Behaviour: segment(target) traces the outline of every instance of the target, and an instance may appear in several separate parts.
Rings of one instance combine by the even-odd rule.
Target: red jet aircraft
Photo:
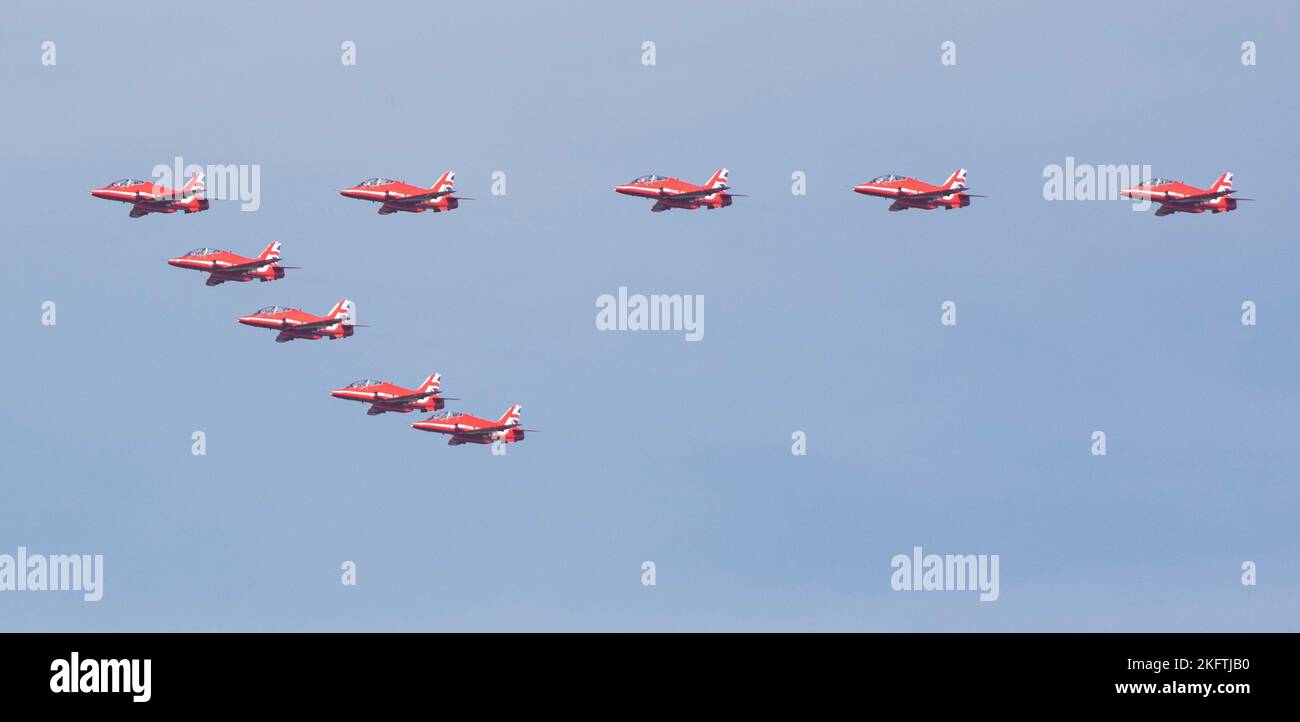
[[[341,190],[340,194],[346,197],[382,203],[377,213],[384,215],[400,212],[422,213],[427,211],[442,212],[456,209],[460,200],[474,200],[454,197],[454,171],[447,171],[441,175],[432,187],[426,189],[399,181],[382,178],[374,178],[363,181],[355,186]]]
[[[206,285],[213,286],[229,281],[246,282],[256,280],[264,282],[277,280],[284,277],[286,268],[297,268],[279,265],[281,242],[272,242],[257,258],[247,258],[226,250],[203,248],[193,250],[185,255],[167,260],[168,264],[180,268],[210,272]]]
[[[434,372],[416,389],[408,389],[386,381],[366,379],[357,381],[345,387],[332,391],[331,395],[336,398],[365,402],[371,404],[366,414],[375,415],[390,412],[408,413],[413,411],[432,412],[442,409],[445,405],[445,398],[440,395],[440,374]]]
[[[499,441],[507,444],[522,441],[525,436],[525,431],[536,431],[520,428],[520,405],[513,405],[495,422],[462,413],[444,411],[410,425],[415,429],[450,435],[449,445],[459,445],[468,443],[489,444]]]
[[[895,174],[888,174],[877,177],[868,182],[854,186],[853,190],[861,194],[894,199],[888,210],[892,212],[906,210],[911,208],[931,210],[941,207],[948,209],[960,208],[968,206],[972,197],[985,197],[968,194],[965,181],[967,173],[966,169],[958,169],[940,187],[911,178]]]
[[[354,334],[355,320],[354,304],[346,299],[337,303],[327,315],[322,317],[307,313],[298,309],[276,306],[265,307],[254,313],[238,318],[239,323],[251,326],[279,331],[275,342],[281,343],[297,339],[317,340],[323,338],[333,339],[350,337]]]
[[[1155,212],[1155,216],[1165,216],[1179,212],[1200,214],[1208,211],[1215,214],[1229,212],[1236,209],[1238,201],[1250,201],[1254,199],[1229,197],[1234,191],[1232,187],[1232,172],[1225,172],[1212,185],[1209,189],[1200,189],[1178,181],[1157,178],[1142,183],[1135,187],[1121,191],[1120,195],[1139,200],[1143,199],[1160,203],[1160,207]]]
[[[725,207],[731,205],[733,197],[744,195],[726,192],[731,189],[727,184],[728,170],[723,168],[716,171],[704,185],[696,185],[673,178],[654,174],[646,175],[614,188],[617,193],[639,197],[655,199],[655,203],[651,208],[651,212],[661,212],[676,208],[693,210],[702,207],[712,209]]]
[[[197,173],[178,191],[152,182],[132,179],[122,179],[90,192],[94,197],[134,204],[128,216],[136,218],[152,213],[196,213],[209,209],[209,201],[202,196],[205,188],[203,173]]]

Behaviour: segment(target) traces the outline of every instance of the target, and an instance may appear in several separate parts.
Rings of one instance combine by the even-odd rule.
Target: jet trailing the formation
[[[122,179],[91,191],[91,195],[98,198],[133,204],[129,215],[132,219],[152,213],[196,213],[209,209],[209,201],[203,197],[205,186],[203,173],[196,173],[181,189],[177,190],[149,181],[130,179]]]
[[[405,388],[387,381],[367,379],[357,381],[331,392],[332,397],[368,403],[367,415],[375,415],[389,412],[408,413],[414,411],[429,413],[441,410],[445,405],[446,397],[441,396],[440,374],[434,373],[429,376],[415,389]]]
[[[1155,216],[1166,216],[1175,213],[1226,213],[1236,209],[1238,201],[1250,201],[1254,199],[1233,197],[1232,172],[1225,172],[1206,190],[1177,181],[1157,178],[1141,183],[1137,186],[1120,191],[1120,195],[1137,200],[1146,200],[1161,204],[1155,212]]]
[[[318,340],[322,338],[336,339],[352,336],[356,326],[354,305],[352,301],[346,299],[337,303],[326,316],[317,316],[298,309],[278,306],[271,306],[260,309],[256,312],[239,318],[237,322],[250,326],[278,331],[276,342],[281,343],[297,339]]]
[[[214,286],[228,281],[245,282],[256,280],[264,282],[277,280],[285,277],[285,269],[298,268],[280,265],[281,258],[280,253],[282,243],[272,242],[255,258],[244,257],[229,251],[204,247],[193,250],[183,256],[169,259],[168,264],[176,267],[210,273],[205,285]]]
[[[493,421],[458,412],[442,411],[424,420],[412,423],[412,427],[419,430],[444,434],[450,436],[448,445],[475,444],[491,444],[498,441],[505,443],[514,443],[524,440],[526,431],[537,431],[520,428],[520,405],[512,405],[498,420]]]
[[[455,176],[454,171],[447,171],[440,176],[431,188],[424,188],[395,180],[383,178],[373,178],[363,181],[352,187],[341,190],[340,194],[346,197],[380,203],[379,214],[384,215],[400,212],[423,213],[427,211],[442,212],[457,209],[460,200],[474,200],[455,196],[454,184]]]
[[[696,185],[674,178],[653,174],[645,175],[613,188],[617,193],[656,200],[651,212],[661,212],[672,209],[698,209],[702,207],[710,209],[721,208],[731,205],[733,197],[745,197],[741,194],[731,193],[727,182],[729,171],[725,168],[717,170],[703,185]]]
[[[938,186],[897,174],[889,174],[878,176],[870,181],[854,186],[853,190],[857,193],[890,199],[894,201],[887,209],[892,212],[913,209],[933,210],[941,207],[947,209],[961,208],[970,205],[971,197],[984,197],[968,193],[965,168],[954,171],[944,183]]]

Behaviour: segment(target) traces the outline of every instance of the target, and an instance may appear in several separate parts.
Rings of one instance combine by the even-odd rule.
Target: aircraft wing
[[[455,434],[463,436],[484,436],[495,432],[513,428],[513,426],[494,425],[489,427],[484,427],[473,429],[459,429],[455,431]]]
[[[431,396],[439,395],[440,390],[434,390],[426,392],[410,394],[385,398],[379,398],[375,399],[376,402],[385,403],[403,403],[423,400]]]
[[[262,267],[277,263],[281,260],[278,258],[274,259],[265,259],[224,267],[215,267],[211,270],[222,272],[235,272],[237,273],[255,270]]]
[[[341,323],[341,319],[337,318],[331,318],[297,324],[282,324],[283,330],[312,330],[326,328]]]
[[[665,194],[661,197],[668,199],[677,200],[697,199],[729,191],[731,189],[727,186],[720,186],[715,188],[697,190],[678,193]]]
[[[906,200],[926,200],[940,198],[947,196],[965,193],[970,189],[964,187],[956,188],[942,189],[912,194],[908,193],[903,194],[897,197]]]
[[[518,424],[512,425],[497,425],[469,430],[462,429],[455,432],[458,435],[471,436],[476,435],[480,436],[511,429],[538,433],[537,429],[527,429],[523,428]]]
[[[1190,203],[1198,203],[1213,200],[1223,196],[1228,195],[1235,191],[1228,189],[1221,191],[1213,192],[1187,196],[1157,201],[1163,203],[1177,204]]]
[[[169,192],[163,193],[156,193],[148,191],[136,191],[136,202],[142,202],[146,201],[157,202],[184,201],[190,194],[183,193],[179,190],[167,189]]]
[[[450,195],[455,193],[454,189],[446,189],[448,190],[432,191],[432,190],[422,193],[409,195],[399,198],[386,198],[385,202],[394,204],[407,203],[413,203],[431,200]]]

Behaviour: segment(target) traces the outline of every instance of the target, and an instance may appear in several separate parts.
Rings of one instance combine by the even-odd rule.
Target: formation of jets
[[[410,425],[415,429],[448,435],[450,445],[522,442],[528,430],[520,426],[520,406],[514,405],[495,421],[463,413],[446,411],[438,373],[432,374],[413,390],[382,380],[364,379],[330,392],[333,397],[366,403],[368,415],[420,412],[433,415]],[[652,200],[651,212],[728,208],[738,196],[728,182],[729,170],[721,167],[701,185],[651,173],[614,187],[616,193]],[[939,186],[898,174],[881,175],[851,188],[856,193],[891,200],[888,211],[951,209],[969,207],[972,198],[983,197],[969,192],[966,169],[958,168]],[[374,177],[339,191],[344,197],[379,203],[378,214],[443,212],[457,209],[461,200],[472,200],[455,194],[455,173],[447,170],[428,188],[385,178]],[[240,324],[275,331],[275,342],[350,338],[358,327],[354,302],[344,298],[322,316],[291,307],[267,306],[237,319]],[[90,191],[93,197],[131,204],[131,219],[151,214],[197,213],[209,209],[203,173],[195,173],[180,190],[128,177]],[[1231,172],[1224,173],[1206,190],[1177,181],[1157,178],[1119,192],[1122,197],[1160,204],[1154,215],[1225,213],[1236,209],[1239,201],[1253,200],[1234,196]],[[282,265],[281,243],[273,242],[254,258],[204,246],[167,261],[170,266],[207,273],[206,285],[214,286],[229,282],[272,281],[283,279],[289,266]]]
[[[653,200],[650,211],[717,209],[730,206],[738,195],[728,184],[729,170],[721,167],[702,186],[660,174],[647,174],[613,187],[616,193]],[[892,200],[888,211],[951,209],[969,207],[972,198],[987,197],[970,193],[966,182],[967,170],[959,167],[939,186],[898,174],[883,174],[851,188],[856,193]],[[344,197],[379,203],[378,214],[441,212],[455,210],[461,201],[473,199],[455,195],[455,172],[446,171],[428,188],[382,177],[370,178],[338,192]],[[1177,213],[1224,213],[1236,210],[1238,201],[1254,200],[1232,196],[1232,173],[1223,173],[1207,190],[1176,181],[1156,178],[1120,192],[1122,197],[1159,203],[1155,216],[1165,216]],[[133,204],[129,216],[135,218],[154,213],[196,213],[208,209],[203,174],[198,172],[179,191],[142,180],[122,179],[91,191],[91,196]],[[197,257],[185,263],[172,262],[179,267],[210,271],[209,286],[233,280],[273,280],[283,277],[283,268],[269,263],[247,269],[239,267],[261,259],[231,260],[239,257],[227,251],[210,251],[216,266],[204,267],[193,261],[208,260]]]
[[[448,445],[514,443],[524,440],[526,430],[520,426],[520,405],[513,405],[495,422],[465,413],[443,411],[448,397],[441,396],[441,374],[433,373],[413,390],[382,380],[363,379],[330,392],[332,397],[366,403],[368,415],[417,412],[434,414],[427,419],[410,424],[415,429],[448,435]],[[268,306],[236,319],[240,324],[275,331],[277,344],[295,340],[341,339],[353,336],[357,328],[355,303],[345,298],[321,316],[292,307]],[[285,278],[286,270],[298,267],[282,265],[281,242],[272,242],[253,258],[229,250],[201,247],[166,261],[173,267],[207,273],[206,286],[216,286],[227,282],[274,281]],[[380,203],[379,214],[441,212],[457,209],[460,200],[473,200],[454,195],[455,172],[446,171],[428,189],[393,180],[375,177],[340,191],[343,196]],[[146,181],[123,179],[91,191],[92,196],[131,204],[130,217],[136,218],[153,213],[197,213],[208,209],[203,173],[196,174],[179,190]]]
[[[515,443],[524,440],[526,431],[536,431],[520,427],[520,405],[513,405],[495,422],[465,413],[444,411],[446,400],[456,400],[441,395],[441,375],[433,372],[417,388],[408,389],[388,381],[372,379],[362,379],[330,392],[332,397],[369,404],[367,414],[424,412],[434,414],[428,418],[411,424],[412,428],[449,435],[448,444],[454,446],[465,444]]]

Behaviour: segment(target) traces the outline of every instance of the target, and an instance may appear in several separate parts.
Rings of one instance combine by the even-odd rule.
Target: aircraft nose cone
[[[255,316],[244,316],[237,319],[240,324],[250,325],[255,325]]]

